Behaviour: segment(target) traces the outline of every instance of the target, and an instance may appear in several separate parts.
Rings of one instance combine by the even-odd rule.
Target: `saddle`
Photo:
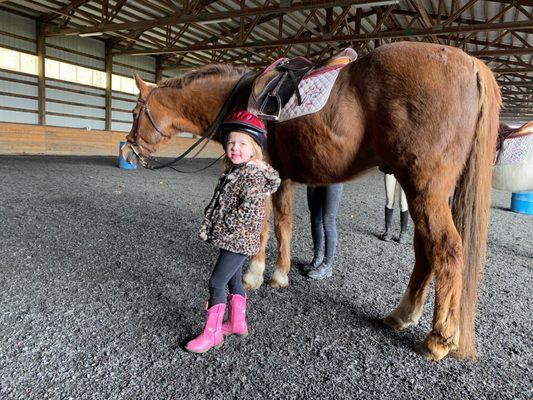
[[[503,146],[505,140],[509,139],[513,139],[533,134],[533,121],[531,121],[516,129],[511,128],[503,123],[500,124],[498,132],[498,137],[496,149],[497,153]]]
[[[298,85],[305,75],[315,67],[315,64],[303,57],[298,57],[291,59],[279,59],[269,66],[264,71],[254,82],[251,96],[258,106],[259,104],[258,117],[267,120],[278,121],[281,110],[287,103],[294,93],[296,94],[299,104],[301,104],[301,95],[298,89]]]
[[[322,65],[318,65],[310,61],[304,57],[296,57],[292,59],[285,58],[279,59],[274,62],[268,67],[255,79],[250,97],[251,104],[254,104],[254,110],[258,117],[270,121],[279,121],[282,110],[294,96],[298,106],[302,105],[302,96],[299,89],[299,85],[302,80],[312,76],[317,76],[335,69],[341,68],[345,65],[354,60],[358,56],[352,48],[348,48],[343,51],[332,58]]]

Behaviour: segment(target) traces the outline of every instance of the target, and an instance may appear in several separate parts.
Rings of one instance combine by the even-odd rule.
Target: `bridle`
[[[131,149],[140,161],[143,166],[146,167],[148,166],[147,160],[142,156],[138,148],[143,146],[136,143],[136,140],[139,135],[139,131],[142,118],[146,115],[148,119],[152,126],[158,134],[164,137],[163,131],[159,128],[155,121],[154,117],[152,115],[148,106],[148,103],[150,99],[156,91],[162,89],[159,87],[155,87],[157,88],[152,89],[146,98],[146,100],[140,97],[136,102],[142,106],[139,112],[135,117],[133,122],[134,136],[134,142],[129,141]]]
[[[148,120],[157,133],[163,137],[165,136],[152,115],[148,106],[149,101],[155,92],[165,87],[157,87],[151,90],[146,99],[139,98],[137,101],[141,106],[139,113],[134,117],[133,126],[134,137],[133,141],[128,139],[131,149],[140,161],[143,167],[154,170],[169,167],[179,172],[198,172],[208,168],[222,158],[223,154],[213,162],[207,166],[197,171],[181,171],[171,166],[184,158],[203,141],[207,140],[195,155],[190,158],[194,159],[204,149],[220,127],[241,88],[249,79],[253,77],[254,72],[250,71],[241,77],[234,87],[225,101],[222,107],[214,121],[200,138],[183,153],[173,160],[166,163],[161,163],[153,159],[158,165],[151,165],[146,158],[142,156],[139,150],[140,145],[135,141],[139,135],[140,123],[145,115]]]

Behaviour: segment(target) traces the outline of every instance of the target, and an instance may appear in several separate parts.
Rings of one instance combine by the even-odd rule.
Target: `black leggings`
[[[334,256],[337,242],[336,216],[338,212],[342,196],[343,186],[341,183],[324,186],[307,186],[307,195],[308,205],[311,215],[312,238],[314,246],[315,256],[325,256],[329,263]]]
[[[226,293],[225,289],[227,285],[231,294],[238,294],[245,297],[246,295],[242,282],[242,267],[248,256],[221,249],[220,250],[219,256],[209,281],[209,289],[210,295],[209,304],[209,308],[217,304],[226,303]]]

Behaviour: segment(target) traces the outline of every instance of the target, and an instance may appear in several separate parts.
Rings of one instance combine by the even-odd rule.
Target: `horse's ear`
[[[148,86],[142,79],[138,74],[135,74],[135,81],[136,85],[140,92],[141,96],[141,97],[145,98],[148,94],[150,90],[150,89]]]

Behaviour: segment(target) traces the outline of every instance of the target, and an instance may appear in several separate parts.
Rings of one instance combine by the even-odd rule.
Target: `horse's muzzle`
[[[128,142],[122,146],[120,150],[120,153],[123,159],[128,163],[136,163],[137,161],[137,157],[135,153],[132,148],[131,144]]]

